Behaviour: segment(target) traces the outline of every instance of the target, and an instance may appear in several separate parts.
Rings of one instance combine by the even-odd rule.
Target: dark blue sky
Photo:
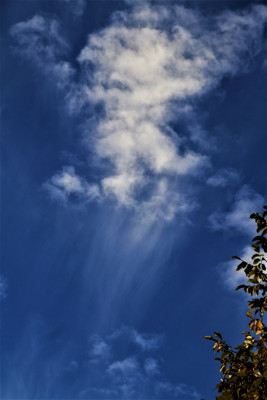
[[[267,9],[264,3],[236,2],[68,1],[36,1],[2,1],[1,6],[1,160],[1,313],[1,399],[144,399],[211,400],[216,396],[212,389],[219,379],[218,364],[214,361],[210,344],[202,338],[216,330],[221,331],[229,342],[237,344],[246,325],[246,298],[233,292],[241,277],[235,273],[232,254],[250,258],[249,244],[254,232],[253,223],[248,220],[250,213],[261,210],[266,196],[266,36]]]

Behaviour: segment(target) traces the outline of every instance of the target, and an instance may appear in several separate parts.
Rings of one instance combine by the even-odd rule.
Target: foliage
[[[245,337],[243,343],[234,348],[228,345],[222,337],[221,332],[214,332],[215,337],[207,336],[205,338],[214,342],[213,351],[220,353],[220,357],[214,358],[219,361],[221,365],[220,371],[223,377],[215,388],[220,394],[216,396],[216,400],[234,400],[238,399],[255,400],[267,400],[267,329],[264,324],[264,314],[267,310],[267,281],[266,266],[267,240],[265,236],[267,235],[267,208],[265,205],[263,214],[255,213],[250,216],[256,223],[258,236],[254,237],[252,241],[252,247],[255,253],[251,256],[251,265],[238,257],[231,257],[241,261],[235,270],[244,270],[247,278],[247,284],[239,285],[236,290],[244,290],[251,298],[248,302],[248,306],[249,310],[246,314],[249,319],[248,330],[242,333]]]

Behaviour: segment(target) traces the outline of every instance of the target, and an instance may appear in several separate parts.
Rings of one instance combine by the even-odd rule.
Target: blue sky
[[[237,344],[246,325],[244,314],[246,299],[233,290],[244,277],[234,272],[235,264],[229,257],[236,255],[249,259],[254,226],[248,219],[250,213],[261,210],[266,194],[266,36],[267,6],[262,2],[92,1],[1,1],[1,105],[2,157],[1,190],[2,252],[0,285],[1,307],[1,399],[143,399],[212,400],[215,396],[213,389],[219,378],[218,366],[204,337],[219,329],[230,343]]]

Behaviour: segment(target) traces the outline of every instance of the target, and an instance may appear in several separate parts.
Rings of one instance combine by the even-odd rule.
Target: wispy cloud
[[[73,14],[77,17],[81,17],[83,14],[85,10],[86,6],[86,0],[58,0],[61,1],[63,4],[64,7],[67,3],[70,8]]]
[[[257,193],[251,188],[247,185],[244,185],[236,194],[233,202],[227,211],[216,212],[209,217],[209,221],[212,229],[216,231],[235,231],[247,235],[253,235],[255,232],[255,222],[249,219],[249,216],[254,212],[261,209],[264,204],[264,200],[262,196]]]
[[[238,173],[235,169],[231,168],[224,168],[220,169],[214,174],[207,179],[207,184],[214,187],[226,187],[232,184],[239,183],[237,182],[241,179]]]
[[[48,192],[51,198],[62,201],[63,202],[67,202],[72,195],[76,196],[78,198],[87,202],[95,199],[100,196],[99,189],[98,185],[94,184],[89,184],[83,179],[80,176],[76,175],[75,171],[73,167],[63,167],[63,170],[59,173],[55,175],[48,181],[43,185],[44,189]]]
[[[161,336],[157,335],[143,335],[134,330],[132,330],[131,335],[132,336],[135,343],[143,350],[147,351],[151,350],[156,349],[160,346],[161,338],[162,340]]]
[[[81,343],[62,340],[62,336],[54,343],[56,339],[44,340],[44,334],[49,328],[39,319],[29,324],[19,341],[14,357],[10,354],[11,365],[5,387],[6,398],[16,397],[37,398],[44,396],[47,398],[58,397],[81,399],[95,398],[100,399],[135,399],[139,398],[154,399],[198,400],[201,396],[194,387],[183,383],[176,382],[166,379],[164,372],[164,361],[162,356],[163,342],[159,343],[159,347],[144,351],[140,346],[133,346],[133,330],[139,337],[158,337],[162,335],[154,333],[147,334],[128,327],[123,329],[125,336],[121,336],[122,328],[105,335],[90,335],[85,349],[83,340]]]
[[[227,262],[223,263],[218,266],[218,272],[224,283],[226,287],[230,289],[231,290],[235,289],[238,285],[245,283],[246,283],[247,279],[245,274],[243,270],[237,271],[236,270],[237,264],[238,266],[238,262],[235,258],[235,260],[231,260]],[[251,246],[245,246],[238,256],[243,260],[249,263],[251,263],[251,257],[254,253],[254,252]]]
[[[112,356],[108,359],[103,359],[101,363],[94,365],[94,374],[99,377],[101,376],[101,382],[96,379],[79,393],[79,397],[84,398],[95,395],[99,398],[125,398],[152,398],[157,399],[166,396],[171,399],[174,398],[184,400],[186,399],[191,400],[201,397],[194,388],[184,384],[173,383],[165,379],[161,369],[162,365],[162,361],[158,355],[158,350],[162,349],[162,344],[157,339],[162,335],[154,334],[144,334],[130,328],[124,327],[105,337],[98,337],[98,342],[107,344],[111,351]],[[143,345],[132,348],[131,344],[136,337],[141,338],[148,338],[145,347]],[[157,342],[157,347],[150,347],[152,338]],[[153,354],[153,357],[148,357],[148,353]],[[90,356],[94,358],[91,352],[89,352]],[[122,347],[124,351],[122,355],[121,351]]]
[[[162,335],[154,334],[144,334],[139,332],[132,328],[126,327],[125,326],[120,329],[115,331],[110,337],[111,340],[125,339],[130,342],[136,344],[139,349],[145,351],[157,350],[162,344],[163,339]]]
[[[133,357],[131,358],[127,358],[121,361],[116,361],[109,365],[108,370],[107,368],[108,373],[111,373],[114,374],[116,378],[119,375],[129,376],[130,375],[136,375],[139,369],[139,367],[137,362]]]
[[[145,362],[144,366],[145,370],[148,375],[155,375],[159,374],[159,365],[157,360],[153,358],[149,358],[145,360]]]
[[[186,114],[197,115],[194,111],[194,102],[214,89],[223,78],[246,72],[251,59],[263,49],[262,35],[267,15],[267,7],[258,4],[241,11],[225,11],[214,16],[205,16],[198,11],[175,5],[154,5],[144,2],[132,5],[128,11],[114,13],[110,26],[88,36],[88,40],[77,59],[80,65],[80,76],[73,77],[78,73],[64,57],[67,45],[60,35],[60,27],[56,21],[37,16],[28,21],[16,24],[11,29],[11,34],[17,41],[19,52],[36,62],[45,73],[53,71],[53,79],[57,78],[57,85],[62,87],[70,111],[79,113],[84,119],[83,140],[102,164],[98,182],[101,197],[115,200],[118,205],[138,211],[150,221],[157,219],[171,220],[178,212],[183,213],[191,209],[190,191],[185,183],[208,163],[207,157],[203,152],[203,145],[196,149],[196,129],[185,141],[181,141],[181,132],[172,129],[171,124]],[[200,126],[197,120],[193,124]],[[45,60],[50,62],[47,67]]]
[[[90,346],[89,354],[92,359],[93,362],[100,361],[104,359],[108,359],[109,358],[111,354],[110,355],[111,348],[109,344],[99,336],[97,335],[93,335],[93,336],[89,338],[89,342]]]
[[[69,49],[69,45],[63,36],[61,26],[57,20],[48,18],[41,15],[36,15],[29,20],[20,22],[12,26],[10,30],[10,34],[14,41],[13,47],[17,54],[19,54],[31,62],[35,63],[41,71],[51,78],[52,78],[53,82],[58,88],[67,90],[69,89],[68,84],[73,78],[74,74],[74,70],[66,59]]]

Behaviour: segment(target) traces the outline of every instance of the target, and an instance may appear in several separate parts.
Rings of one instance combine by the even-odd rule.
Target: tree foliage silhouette
[[[248,311],[246,314],[249,319],[247,331],[241,332],[245,335],[243,343],[234,348],[228,345],[222,337],[221,332],[214,332],[215,337],[209,336],[205,336],[205,338],[214,342],[213,351],[220,354],[215,359],[219,361],[221,365],[220,370],[223,376],[215,388],[220,393],[216,396],[216,400],[234,400],[238,399],[255,400],[267,400],[267,329],[264,323],[265,312],[267,311],[267,281],[266,266],[267,240],[265,236],[267,235],[267,208],[265,205],[263,214],[254,213],[249,217],[255,220],[257,227],[256,231],[258,235],[252,239],[252,246],[254,253],[251,258],[251,264],[235,256],[231,257],[240,261],[236,269],[237,271],[243,270],[247,278],[247,284],[239,285],[236,290],[242,290],[250,296],[248,303]]]

